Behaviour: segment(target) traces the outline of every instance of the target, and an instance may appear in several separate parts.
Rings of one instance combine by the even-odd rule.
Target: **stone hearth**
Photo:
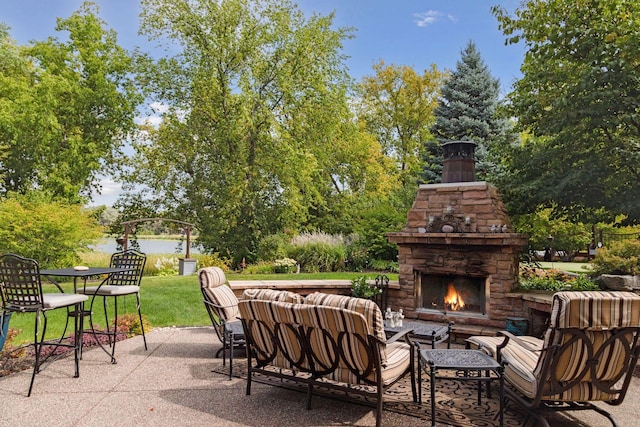
[[[400,232],[388,233],[387,239],[399,245],[399,289],[389,293],[389,304],[394,308],[403,308],[407,317],[433,321],[454,321],[458,324],[470,324],[497,327],[504,327],[506,317],[523,314],[522,300],[508,295],[518,282],[519,251],[527,245],[527,238],[524,234],[513,233],[511,223],[497,189],[492,185],[485,182],[456,182],[420,186],[406,225]],[[486,297],[486,309],[474,312],[444,310],[427,306],[422,297],[422,282],[433,276],[469,277],[485,286],[477,291]]]

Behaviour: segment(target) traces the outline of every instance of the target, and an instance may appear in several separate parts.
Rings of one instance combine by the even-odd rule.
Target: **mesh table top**
[[[435,368],[446,369],[469,369],[492,370],[502,366],[491,357],[479,350],[457,349],[434,349],[430,350],[420,350],[420,358],[429,365]]]

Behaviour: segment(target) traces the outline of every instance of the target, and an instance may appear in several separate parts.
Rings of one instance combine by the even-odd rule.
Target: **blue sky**
[[[298,0],[297,4],[306,15],[316,12],[325,15],[335,11],[334,24],[338,27],[353,27],[355,37],[344,42],[344,54],[349,57],[346,63],[353,78],[359,80],[365,75],[371,75],[373,65],[382,60],[387,64],[412,66],[419,73],[434,64],[440,69],[455,69],[461,51],[470,40],[475,42],[492,75],[500,80],[503,94],[508,92],[513,82],[521,76],[519,69],[524,56],[524,47],[520,45],[504,45],[504,36],[498,29],[498,23],[489,8],[497,3],[513,13],[521,0],[484,1],[479,0]],[[10,36],[22,45],[32,40],[43,40],[52,34],[62,38],[65,34],[56,34],[54,30],[57,17],[69,17],[82,4],[82,0],[0,0],[0,21],[10,25]],[[128,49],[138,46],[144,48],[148,45],[146,38],[138,35],[139,2],[135,0],[96,0],[103,20],[118,33],[119,44]],[[112,204],[119,192],[119,186],[108,179],[103,184],[104,194],[95,200],[94,204]]]

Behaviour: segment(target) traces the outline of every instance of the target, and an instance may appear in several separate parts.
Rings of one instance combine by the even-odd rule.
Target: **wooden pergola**
[[[138,223],[144,222],[161,221],[166,221],[176,223],[184,226],[185,231],[186,235],[186,253],[185,258],[188,259],[190,258],[190,239],[191,229],[196,226],[194,224],[174,219],[162,218],[157,217],[155,218],[145,218],[121,222],[124,227],[124,234],[123,241],[118,240],[118,243],[122,243],[124,251],[128,249],[128,238],[131,231],[132,226]]]

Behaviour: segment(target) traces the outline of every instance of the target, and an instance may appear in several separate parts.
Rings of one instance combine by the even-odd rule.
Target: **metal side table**
[[[456,349],[433,349],[420,351],[419,363],[421,368],[430,375],[431,385],[430,389],[431,399],[431,410],[432,426],[435,426],[435,391],[437,379],[444,379],[466,381],[478,381],[478,404],[481,403],[482,382],[486,382],[488,395],[490,391],[490,381],[499,379],[499,399],[500,403],[499,414],[499,425],[503,427],[504,388],[503,366],[480,350]],[[455,371],[455,375],[438,376],[438,371]],[[421,393],[421,372],[418,379]]]

